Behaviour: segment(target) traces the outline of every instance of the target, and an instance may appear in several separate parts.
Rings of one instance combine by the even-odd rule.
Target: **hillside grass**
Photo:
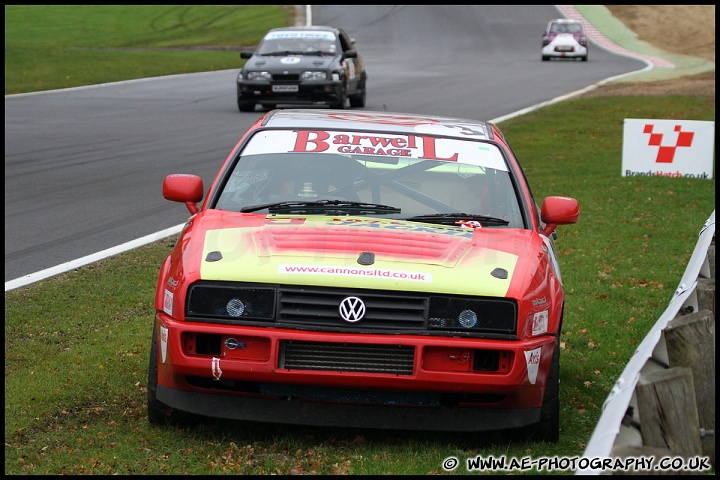
[[[620,177],[624,118],[715,120],[715,103],[705,97],[675,96],[670,97],[601,97],[570,100],[499,124],[521,162],[538,201],[551,194],[577,197],[582,208],[579,223],[558,228],[558,248],[566,294],[565,326],[561,339],[561,435],[557,445],[520,441],[507,432],[473,435],[296,427],[211,420],[189,427],[158,427],[149,425],[145,404],[155,285],[159,266],[174,244],[173,237],[5,294],[5,474],[104,474],[466,474],[465,459],[481,456],[528,457],[581,456],[600,416],[603,403],[634,351],[671,300],[697,242],[700,229],[715,208],[715,181],[658,177]],[[52,68],[53,75],[74,70],[71,64],[86,57],[67,54],[70,49],[94,45],[122,47],[201,45],[229,43],[230,33],[209,32],[199,26],[164,38],[160,31],[171,33],[176,28],[149,28],[162,19],[173,18],[178,25],[197,25],[192,19],[215,19],[235,12],[239,21],[248,18],[229,6],[204,7],[150,6],[138,9],[120,6],[95,8],[117,8],[126,23],[108,31],[127,30],[111,39],[89,39],[83,25],[118,24],[105,10],[94,15],[90,6],[68,7],[77,19],[64,12],[69,38],[54,24],[63,7],[6,6],[6,92],[48,89],[136,77],[144,69],[156,69],[151,75],[180,73],[166,61],[152,67],[152,57],[132,57],[133,69],[94,80],[74,74],[55,85],[28,59],[28,74],[15,76],[8,86],[8,48],[16,48],[13,56],[34,55],[48,59],[56,54],[32,44],[46,32],[52,32],[65,66]],[[34,35],[15,24],[9,29],[9,12],[12,24],[31,12]],[[272,17],[259,31],[288,20],[281,8]],[[458,457],[461,465],[450,473],[441,468],[446,457]],[[223,27],[240,36],[243,27],[230,22]],[[263,12],[274,6],[249,6]],[[570,475],[573,471],[538,472]],[[253,34],[236,43],[253,42]],[[533,474],[519,471],[494,473]]]
[[[254,48],[268,29],[294,24],[294,7],[287,5],[144,5],[140,8],[136,5],[5,5],[5,94],[33,92],[166,75],[241,68],[246,61],[239,58],[242,47]]]

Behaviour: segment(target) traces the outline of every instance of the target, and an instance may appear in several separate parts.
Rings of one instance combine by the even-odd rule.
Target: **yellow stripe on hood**
[[[503,296],[507,293],[518,258],[514,255],[494,249],[474,245],[471,231],[405,222],[373,222],[375,226],[362,225],[352,226],[332,224],[324,216],[322,222],[309,222],[304,225],[277,225],[258,227],[219,229],[206,232],[200,271],[202,279],[213,280],[379,289],[495,296]],[[370,265],[360,265],[358,260],[362,252],[372,252],[375,261]],[[505,279],[491,273],[505,270]]]

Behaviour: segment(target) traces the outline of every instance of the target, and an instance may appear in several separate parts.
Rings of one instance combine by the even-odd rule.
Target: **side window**
[[[350,40],[345,33],[341,33],[339,36],[340,41],[341,45],[343,51],[352,50],[354,49],[354,47]]]

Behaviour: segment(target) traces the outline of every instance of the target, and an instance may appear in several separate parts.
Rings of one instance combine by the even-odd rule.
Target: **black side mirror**
[[[251,58],[254,52],[252,51],[241,51],[240,54],[240,58],[243,59],[247,59]]]

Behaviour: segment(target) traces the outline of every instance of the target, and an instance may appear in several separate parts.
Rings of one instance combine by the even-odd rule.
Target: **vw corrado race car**
[[[367,76],[363,59],[355,48],[354,41],[340,28],[324,26],[278,28],[269,31],[254,51],[242,51],[239,56],[248,60],[237,77],[237,105],[241,112],[252,112],[258,104],[266,108],[276,107],[283,104],[298,106],[323,105],[344,110],[349,100],[350,107],[364,107],[366,100]]]
[[[547,25],[543,33],[542,46],[542,60],[547,61],[553,58],[566,58],[575,59],[579,58],[583,61],[588,61],[589,41],[583,24],[580,20],[566,19],[552,19]]]
[[[471,120],[371,111],[353,113],[327,109],[290,109],[267,112],[242,136],[205,194],[201,177],[185,173],[168,175],[163,184],[164,198],[186,204],[191,214],[173,250],[160,268],[155,301],[156,312],[149,363],[148,414],[152,424],[204,416],[277,423],[372,428],[460,431],[513,429],[546,442],[559,439],[559,343],[564,307],[563,286],[554,244],[556,226],[576,223],[580,210],[576,199],[553,195],[537,205],[519,163],[494,124]]]

